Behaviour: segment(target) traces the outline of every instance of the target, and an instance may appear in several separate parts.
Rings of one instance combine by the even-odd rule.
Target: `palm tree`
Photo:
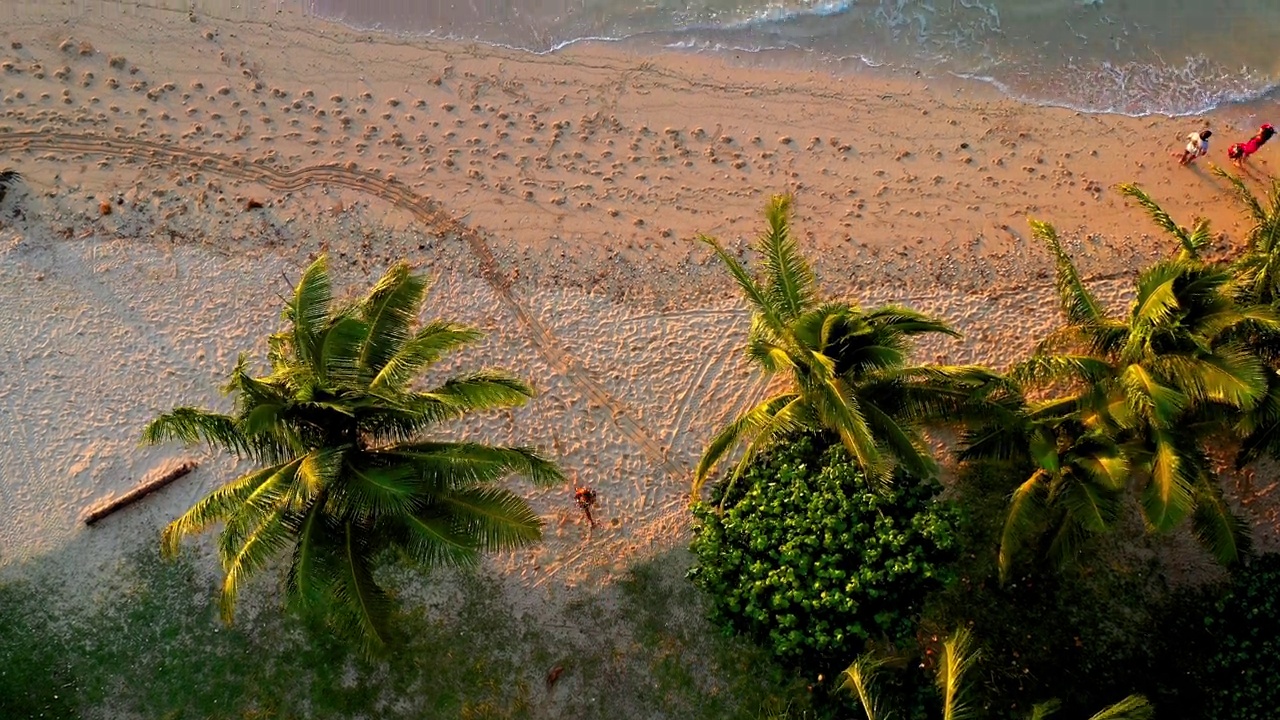
[[[1240,413],[1254,409],[1267,395],[1267,368],[1237,337],[1248,328],[1280,328],[1273,312],[1265,306],[1237,304],[1233,296],[1231,274],[1226,268],[1201,261],[1198,252],[1209,243],[1208,224],[1201,220],[1191,232],[1177,226],[1147,195],[1131,185],[1121,189],[1145,207],[1156,221],[1180,241],[1180,255],[1150,267],[1138,277],[1135,300],[1125,318],[1110,317],[1083,282],[1050,224],[1032,221],[1033,235],[1050,249],[1056,259],[1058,288],[1067,325],[1047,338],[1038,352],[1009,373],[1025,394],[1051,397],[1009,410],[1018,420],[999,417],[970,434],[967,457],[1015,457],[1029,462],[1034,472],[1014,493],[1004,532],[1001,562],[1006,572],[1020,540],[1053,527],[1057,535],[1051,544],[1068,550],[1076,538],[1107,529],[1119,512],[1120,490],[1140,486],[1143,515],[1152,531],[1168,531],[1190,514],[1197,537],[1225,564],[1238,560],[1247,537],[1223,500],[1205,448],[1206,438],[1231,426]]]
[[[401,262],[390,269],[361,301],[335,304],[324,257],[307,268],[283,314],[289,328],[269,337],[269,375],[253,377],[242,354],[225,389],[235,397],[232,415],[184,406],[156,418],[144,430],[144,442],[202,442],[253,463],[257,468],[220,486],[164,529],[161,547],[169,557],[178,552],[181,539],[223,522],[217,546],[225,572],[220,603],[224,619],[231,622],[235,600],[244,580],[287,551],[286,597],[300,607],[318,607],[338,630],[360,635],[371,649],[385,643],[389,600],[372,573],[385,551],[393,549],[424,565],[476,563],[479,553],[523,546],[540,539],[540,519],[520,497],[494,483],[516,472],[542,485],[563,479],[555,465],[531,449],[422,438],[433,426],[474,412],[522,405],[534,395],[530,385],[499,371],[482,371],[450,379],[430,391],[415,390],[414,381],[444,354],[481,337],[474,328],[439,320],[417,325],[428,283]]]
[[[964,446],[958,455],[961,460],[999,459],[1029,468],[1027,477],[1012,493],[997,552],[1000,578],[1003,583],[1027,544],[1036,540],[1038,553],[1062,567],[1076,557],[1084,540],[1090,535],[1106,532],[1121,515],[1131,466],[1127,456],[1096,416],[1078,418],[1076,398],[1057,398],[1031,403],[1015,393],[996,405],[985,421],[966,433]]]
[[[1242,254],[1231,264],[1238,301],[1245,304],[1261,304],[1275,309],[1280,308],[1280,180],[1274,180],[1264,202],[1236,175],[1215,167],[1213,172],[1228,181],[1253,224],[1246,237],[1246,245]],[[1242,414],[1237,430],[1243,439],[1236,460],[1237,467],[1243,467],[1266,453],[1280,457],[1280,372],[1280,334],[1261,328],[1253,328],[1243,337],[1250,350],[1263,359],[1270,370],[1266,396],[1252,411]]]
[[[972,709],[963,702],[964,689],[963,676],[977,658],[977,653],[971,649],[971,639],[967,630],[959,629],[944,642],[937,666],[936,684],[942,700],[941,720],[960,720],[973,716]],[[856,697],[868,720],[879,720],[890,717],[892,713],[882,712],[874,686],[876,673],[884,663],[873,655],[867,654],[853,662],[842,674],[842,689],[848,690]],[[1132,695],[1092,716],[1089,720],[1148,720],[1154,716],[1154,709],[1143,696]],[[1056,711],[1059,705],[1056,700],[1033,706],[1029,720],[1044,720]]]
[[[703,235],[700,240],[710,246],[736,280],[752,311],[746,354],[767,375],[788,375],[791,385],[739,416],[712,438],[695,471],[693,494],[696,499],[704,482],[727,453],[741,445],[746,447],[731,479],[736,479],[759,452],[792,433],[826,430],[839,438],[869,477],[884,480],[895,462],[916,476],[925,477],[936,471],[934,461],[923,445],[919,431],[922,421],[943,416],[968,401],[975,389],[993,378],[984,369],[967,366],[919,366],[907,364],[913,337],[937,333],[955,337],[959,334],[942,322],[905,307],[888,306],[866,311],[854,304],[821,300],[813,273],[791,237],[789,222],[791,198],[775,195],[765,210],[767,226],[757,242],[762,278],[756,279],[714,239]]]
[[[1214,173],[1228,181],[1241,204],[1246,210],[1250,220],[1253,224],[1246,237],[1246,245],[1243,253],[1232,265],[1241,299],[1246,302],[1274,305],[1280,300],[1280,180],[1274,180],[1264,202],[1245,183],[1243,179],[1215,166]]]

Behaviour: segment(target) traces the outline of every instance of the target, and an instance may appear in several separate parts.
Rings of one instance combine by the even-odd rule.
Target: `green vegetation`
[[[1208,697],[1203,717],[1237,718],[1270,716],[1280,704],[1280,685],[1275,681],[1280,672],[1280,556],[1270,555],[1259,558],[1241,570],[1214,604],[1204,620],[1204,630],[1210,641],[1204,671]]]
[[[689,575],[710,597],[713,621],[729,630],[743,634],[770,650],[775,657],[813,677],[823,673],[832,676],[871,641],[897,648],[913,646],[919,612],[929,591],[943,586],[954,546],[954,511],[934,498],[940,488],[934,483],[903,479],[886,489],[872,483],[838,442],[800,436],[757,460],[743,477],[747,488],[725,499],[723,512],[708,504],[696,505],[693,551],[699,562]]]
[[[1032,221],[1033,234],[1054,261],[1064,324],[1003,377],[982,367],[911,364],[914,340],[957,334],[941,321],[896,305],[874,309],[820,298],[815,276],[790,235],[788,197],[774,197],[767,208],[757,276],[713,239],[703,238],[734,278],[752,312],[746,355],[781,389],[712,437],[694,474],[692,550],[662,553],[601,588],[556,590],[563,604],[533,616],[510,604],[509,587],[475,566],[483,553],[537,542],[542,522],[520,496],[497,485],[514,474],[542,484],[564,480],[556,466],[532,449],[423,439],[439,425],[470,413],[522,405],[534,395],[528,383],[487,370],[419,390],[419,377],[446,353],[480,337],[475,329],[443,321],[418,324],[427,283],[397,264],[361,300],[335,302],[323,258],[306,270],[284,312],[288,328],[270,338],[269,374],[255,377],[242,357],[230,378],[231,414],[179,407],[146,427],[146,441],[206,442],[257,468],[217,489],[164,529],[161,558],[142,551],[87,608],[57,603],[61,588],[36,581],[0,585],[0,717],[295,718],[768,718],[1037,719],[1143,720],[1158,717],[1266,717],[1280,701],[1280,557],[1252,554],[1247,531],[1230,511],[1214,469],[1232,453],[1239,465],[1280,452],[1280,182],[1260,201],[1242,180],[1223,173],[1248,212],[1252,226],[1244,252],[1232,262],[1210,259],[1208,223],[1182,228],[1140,188],[1122,187],[1177,244],[1177,254],[1139,272],[1128,312],[1113,313],[1092,293],[1051,225]],[[1186,528],[1221,565],[1223,581],[1186,589],[1169,580],[1159,550]],[[180,541],[216,525],[224,579],[213,589]],[[944,493],[925,432],[935,426],[961,430],[956,470]],[[227,625],[242,589],[269,568],[282,570],[284,606],[245,598],[239,623]]]
[[[399,598],[390,621],[402,631],[374,658],[325,630],[323,618],[252,601],[233,627],[221,623],[212,586],[190,553],[165,563],[149,548],[130,556],[96,608],[59,608],[56,587],[28,583],[0,585],[0,716],[6,719],[124,717],[168,719],[269,720],[370,717],[395,719],[449,718],[499,720],[570,717],[583,720],[611,720],[618,717],[677,717],[692,720],[753,720],[768,712],[801,707],[804,693],[757,649],[720,636],[705,619],[705,604],[684,577],[688,554],[664,555],[634,569],[618,586],[578,594],[562,611],[535,623],[521,618],[494,577],[471,569],[423,571],[411,563],[381,567],[378,579]],[[549,690],[546,677],[557,666],[563,670]]]
[[[1155,708],[1176,716],[1248,716],[1264,705],[1238,708],[1242,698],[1262,696],[1256,673],[1211,676],[1209,669],[1275,652],[1252,636],[1233,640],[1241,650],[1232,659],[1216,654],[1205,630],[1271,610],[1267,602],[1237,585],[1186,593],[1168,584],[1158,563],[1129,553],[1189,522],[1195,538],[1241,581],[1276,594],[1279,578],[1250,576],[1249,534],[1229,510],[1215,473],[1214,451],[1241,439],[1240,464],[1280,447],[1280,292],[1280,184],[1266,207],[1233,179],[1255,226],[1243,257],[1231,264],[1204,258],[1211,236],[1206,221],[1183,229],[1138,187],[1122,187],[1178,244],[1178,254],[1139,273],[1129,313],[1114,316],[1089,290],[1050,224],[1033,222],[1033,233],[1054,259],[1065,324],[1001,379],[979,368],[914,370],[898,379],[946,380],[931,404],[905,403],[892,426],[864,424],[863,381],[842,358],[842,322],[861,311],[847,306],[818,305],[808,269],[787,234],[785,199],[769,205],[767,229],[758,246],[764,279],[756,280],[716,242],[707,240],[741,286],[754,313],[748,353],[766,373],[790,372],[792,388],[748,412],[711,441],[695,478],[695,492],[736,445],[746,444],[737,468],[714,487],[715,505],[695,504],[695,581],[711,594],[715,621],[757,641],[777,658],[821,672],[837,638],[854,640],[839,652],[862,658],[845,678],[862,698],[876,669],[900,686],[914,682],[904,666],[971,665],[970,708],[984,717],[1009,720],[1047,715],[1046,697],[1067,716],[1141,717]],[[858,523],[861,500],[885,515],[908,511],[912,500],[891,494],[909,478],[886,484],[890,457],[901,469],[932,470],[918,436],[919,428],[939,421],[962,426],[961,477],[952,497],[965,518],[954,541],[960,559],[930,567],[930,577],[956,579],[921,598],[902,599],[860,551],[882,560],[883,549],[867,537],[838,539],[846,526]],[[855,557],[849,567],[870,572],[858,591],[902,610],[893,633],[861,616],[813,617],[832,597],[847,609],[880,610],[825,584],[834,575],[832,555]],[[896,692],[887,696],[904,717],[925,717],[931,702],[943,718],[959,717],[954,672],[946,670],[932,702]],[[813,461],[825,451],[847,451],[864,474],[848,487],[830,482],[834,464]],[[971,631],[978,652],[966,656],[957,641],[940,641],[938,627]],[[902,367],[905,354],[874,370]]]
[[[522,405],[534,395],[531,386],[505,373],[488,370],[454,378],[427,392],[410,385],[444,354],[481,337],[476,329],[441,320],[417,326],[427,285],[402,262],[389,270],[359,302],[335,304],[324,257],[307,268],[283,314],[290,328],[269,338],[271,374],[253,378],[242,355],[225,389],[236,396],[233,416],[185,406],[156,418],[144,432],[146,442],[204,442],[260,467],[221,486],[168,526],[162,538],[166,554],[176,555],[182,538],[223,522],[217,547],[225,572],[220,602],[224,618],[230,622],[236,597],[243,582],[289,548],[286,595],[293,604],[307,611],[322,610],[337,630],[362,637],[371,647],[386,644],[390,604],[373,571],[387,551],[395,550],[424,565],[474,565],[479,553],[519,547],[540,539],[540,520],[519,495],[493,484],[515,472],[544,485],[564,480],[556,466],[532,449],[422,439],[435,425],[474,412]]]
[[[907,308],[892,305],[865,311],[854,303],[825,301],[819,296],[814,275],[792,238],[789,226],[790,197],[775,196],[766,209],[766,227],[757,244],[761,268],[758,280],[713,238],[702,237],[728,269],[753,311],[746,350],[748,356],[766,375],[785,375],[791,380],[787,389],[764,400],[721,430],[709,443],[694,473],[693,496],[697,498],[705,481],[725,455],[741,444],[746,448],[730,478],[738,478],[758,454],[795,433],[825,430],[837,436],[867,475],[881,481],[891,475],[894,460],[915,478],[933,477],[937,465],[921,441],[920,426],[930,420],[954,419],[976,391],[994,378],[986,369],[968,366],[909,366],[910,340],[922,334],[958,335],[946,324]]]
[[[1223,501],[1206,444],[1229,433],[1236,418],[1258,406],[1268,392],[1266,364],[1238,338],[1250,329],[1280,330],[1280,320],[1268,305],[1241,305],[1233,298],[1233,277],[1226,267],[1198,259],[1208,240],[1208,225],[1202,222],[1190,233],[1178,227],[1142,191],[1129,187],[1125,191],[1139,200],[1181,242],[1181,254],[1141,272],[1128,317],[1111,318],[1082,281],[1051,226],[1033,221],[1033,233],[1054,253],[1065,326],[1045,340],[1040,350],[1009,373],[1024,395],[1046,399],[1031,401],[1015,395],[1007,410],[971,431],[962,457],[1013,459],[1033,470],[1014,491],[999,551],[1006,574],[1025,542],[1038,538],[1044,552],[1060,562],[1071,560],[1082,537],[1107,531],[1118,521],[1128,488],[1139,487],[1145,522],[1156,532],[1169,531],[1190,514],[1196,535],[1223,564],[1239,561],[1248,538]]]

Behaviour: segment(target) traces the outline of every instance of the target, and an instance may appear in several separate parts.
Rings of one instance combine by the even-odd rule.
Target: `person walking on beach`
[[[1230,146],[1228,150],[1228,158],[1239,168],[1243,168],[1243,163],[1275,135],[1276,131],[1271,124],[1263,124],[1257,134],[1244,143],[1237,143]]]
[[[1188,135],[1188,143],[1178,162],[1182,166],[1187,166],[1194,162],[1197,158],[1206,155],[1209,149],[1209,139],[1212,135],[1212,131],[1206,129],[1198,132],[1194,132]]]

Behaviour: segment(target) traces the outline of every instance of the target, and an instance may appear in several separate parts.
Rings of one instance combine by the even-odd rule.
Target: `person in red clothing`
[[[1238,143],[1231,145],[1228,149],[1228,156],[1237,167],[1242,167],[1245,160],[1263,146],[1276,132],[1271,124],[1263,124],[1257,134],[1244,143]]]

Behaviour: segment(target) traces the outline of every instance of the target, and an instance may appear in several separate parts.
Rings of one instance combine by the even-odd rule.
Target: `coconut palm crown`
[[[1214,173],[1228,181],[1252,224],[1247,234],[1244,252],[1230,265],[1235,278],[1236,295],[1239,302],[1247,304],[1263,304],[1275,309],[1280,308],[1280,180],[1273,180],[1263,199],[1254,193],[1242,178],[1215,167]],[[1237,467],[1241,467],[1266,454],[1280,458],[1280,373],[1280,333],[1269,331],[1265,328],[1254,328],[1242,338],[1253,352],[1264,360],[1270,370],[1266,397],[1252,410],[1242,415],[1237,431],[1243,439],[1236,460]]]
[[[1044,400],[1025,400],[1017,421],[996,415],[990,424],[969,434],[965,457],[1019,457],[1029,462],[1033,473],[1013,493],[1001,550],[1001,567],[1006,573],[1019,543],[1038,533],[1051,532],[1050,552],[1064,557],[1082,536],[1107,530],[1119,515],[1126,490],[1140,489],[1140,502],[1149,530],[1167,532],[1190,514],[1195,534],[1222,563],[1239,560],[1248,538],[1224,501],[1205,446],[1211,437],[1226,435],[1241,414],[1252,410],[1266,397],[1268,369],[1239,338],[1250,328],[1277,328],[1277,317],[1268,306],[1236,302],[1230,270],[1198,258],[1209,239],[1208,223],[1200,221],[1191,232],[1178,226],[1144,192],[1132,186],[1121,187],[1125,194],[1137,200],[1181,244],[1180,254],[1146,269],[1138,278],[1134,300],[1126,317],[1111,317],[1082,280],[1050,224],[1032,221],[1033,235],[1053,253],[1065,325],[1046,339],[1037,353],[1009,373],[1027,394]]]
[[[532,449],[423,438],[436,425],[474,412],[522,405],[534,395],[531,386],[505,373],[487,370],[452,378],[432,390],[415,390],[415,380],[443,355],[481,337],[474,328],[441,320],[418,324],[428,283],[403,263],[393,266],[359,302],[335,303],[324,257],[306,269],[283,313],[288,329],[269,337],[270,374],[254,377],[242,355],[224,390],[235,397],[231,415],[185,406],[155,418],[144,430],[144,442],[202,442],[255,464],[255,469],[218,487],[163,530],[164,553],[175,555],[183,538],[224,522],[216,545],[225,571],[220,605],[228,622],[243,581],[282,555],[287,561],[286,598],[300,607],[317,607],[337,629],[360,636],[372,650],[386,641],[389,599],[372,574],[385,550],[394,549],[423,565],[475,563],[480,553],[527,545],[540,539],[540,521],[521,497],[494,483],[516,473],[542,485],[563,479],[555,465]]]
[[[971,398],[975,388],[994,379],[985,369],[971,366],[921,366],[908,364],[912,338],[927,334],[959,335],[945,323],[904,307],[890,305],[866,311],[855,304],[824,301],[819,295],[815,276],[793,240],[789,225],[791,198],[776,195],[766,208],[766,227],[756,245],[760,266],[759,280],[713,238],[702,236],[735,279],[753,313],[746,348],[748,358],[766,374],[788,376],[789,386],[740,415],[716,434],[709,443],[695,471],[693,494],[696,500],[703,484],[723,458],[740,445],[745,449],[729,481],[736,479],[758,453],[792,433],[823,430],[839,438],[869,477],[885,480],[895,463],[916,477],[930,476],[937,469],[918,432],[923,422],[953,415]]]

